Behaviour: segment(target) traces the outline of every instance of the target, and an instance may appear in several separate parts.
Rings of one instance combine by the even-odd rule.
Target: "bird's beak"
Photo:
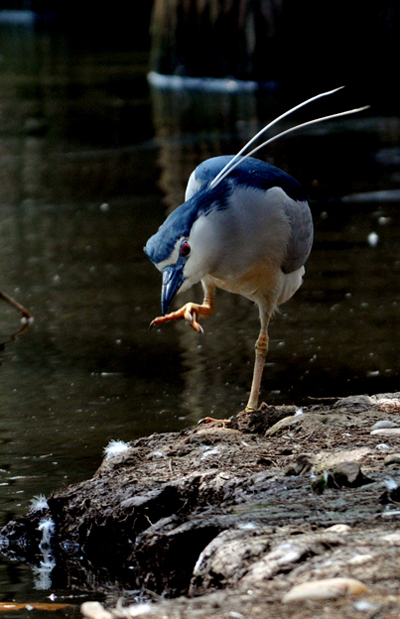
[[[162,272],[162,289],[161,300],[162,314],[165,315],[169,306],[185,279],[183,273],[183,266],[173,266],[165,267]]]

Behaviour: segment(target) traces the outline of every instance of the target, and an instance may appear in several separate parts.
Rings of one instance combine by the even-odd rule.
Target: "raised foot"
[[[203,334],[204,332],[203,328],[199,322],[199,317],[207,318],[212,313],[212,309],[207,305],[201,305],[189,302],[176,311],[165,315],[165,316],[156,317],[150,324],[150,328],[157,325],[173,320],[183,318],[189,322],[191,327],[195,329],[199,333]]]

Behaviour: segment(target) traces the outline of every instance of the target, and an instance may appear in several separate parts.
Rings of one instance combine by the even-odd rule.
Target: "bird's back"
[[[241,160],[239,165],[231,171],[225,180],[232,186],[230,202],[236,209],[236,216],[240,218],[243,232],[248,231],[245,237],[249,236],[251,227],[257,226],[258,234],[252,234],[252,239],[265,239],[267,245],[279,240],[279,230],[285,235],[285,249],[280,266],[285,274],[296,271],[304,265],[310,253],[313,240],[313,224],[306,193],[298,182],[287,173],[272,165],[255,158],[249,157]],[[188,200],[200,190],[208,185],[233,157],[229,156],[221,156],[206,160],[195,169],[188,181],[185,199]],[[285,234],[284,225],[285,218],[289,226],[289,232]]]
[[[307,200],[307,196],[300,184],[292,177],[282,170],[268,163],[252,157],[242,158],[239,165],[230,172],[227,178],[233,179],[235,183],[264,190],[265,191],[275,186],[281,187],[290,198],[297,201]],[[191,175],[186,188],[185,201],[190,198],[202,187],[213,180],[217,175],[233,158],[233,156],[220,156],[208,159],[198,165]]]

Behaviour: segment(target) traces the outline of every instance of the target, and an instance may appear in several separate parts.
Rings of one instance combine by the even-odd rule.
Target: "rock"
[[[131,602],[153,600],[150,617],[184,616],[190,619],[213,616],[224,619],[234,611],[246,617],[264,617],[266,600],[271,616],[283,618],[288,608],[280,605],[284,591],[300,583],[329,579],[345,572],[348,577],[379,585],[379,590],[396,595],[400,573],[398,557],[398,510],[391,506],[400,502],[396,480],[387,482],[388,470],[383,468],[383,458],[376,450],[377,438],[364,430],[379,418],[377,404],[353,415],[349,401],[346,406],[313,405],[302,414],[288,416],[296,407],[276,408],[286,419],[280,426],[289,429],[266,436],[264,421],[272,410],[257,411],[243,431],[207,424],[177,433],[155,434],[129,442],[129,448],[104,461],[92,478],[47,496],[45,510],[32,510],[10,522],[0,531],[0,547],[5,555],[37,568],[42,560],[40,523],[44,517],[56,524],[49,543],[57,564],[51,575],[55,588],[66,588],[71,582],[82,591],[96,589],[96,595],[106,594],[109,608],[123,592],[124,606],[111,609],[117,619],[129,618],[139,607]],[[324,484],[323,495],[310,491],[314,481],[309,472],[312,462]],[[350,607],[340,617],[354,616],[354,605]]]
[[[390,420],[379,420],[372,426],[372,430],[380,429],[385,428],[394,428],[399,426],[392,421]]]
[[[378,611],[382,609],[381,608],[380,604],[373,603],[368,600],[362,599],[363,600],[358,600],[354,602],[354,608],[359,612],[368,612],[368,613],[367,617],[371,617],[371,618],[378,615]]]
[[[288,416],[288,414],[294,412],[295,407],[275,407],[262,404],[259,410],[248,412],[242,411],[231,418],[231,428],[239,430],[245,433],[252,433],[264,435],[267,430],[282,419]]]
[[[321,494],[328,488],[356,488],[368,484],[373,483],[373,480],[364,475],[358,462],[350,461],[344,461],[338,463],[335,467],[325,473],[313,481],[311,485],[312,490],[316,493]]]
[[[337,465],[331,472],[331,482],[328,481],[328,486],[333,487],[351,487],[353,488],[362,486],[362,485],[371,483],[374,481],[362,473],[360,464],[357,462],[347,461],[349,462],[343,462]]]
[[[387,466],[394,464],[400,464],[400,453],[394,453],[396,454],[391,454],[387,455],[384,459],[384,464]]]
[[[323,600],[333,598],[333,599],[347,596],[360,595],[368,591],[367,587],[361,582],[355,579],[349,578],[332,578],[316,581],[303,583],[292,588],[282,599],[282,603],[298,602],[310,600]]]
[[[348,525],[344,524],[337,524],[332,526],[325,529],[326,532],[341,533],[341,534],[350,532],[352,528]]]
[[[84,617],[86,617],[89,619],[115,619],[112,613],[108,611],[98,602],[93,602],[89,601],[85,602],[81,605],[81,611]]]
[[[381,539],[385,542],[395,546],[400,546],[400,533],[394,532],[384,536],[383,535]]]
[[[313,407],[313,410],[305,411],[300,414],[296,414],[285,417],[276,423],[265,432],[265,437],[274,437],[286,431],[298,432],[303,431],[313,434],[323,436],[327,428],[339,427],[343,425],[343,419],[342,412],[348,414],[349,408],[343,408],[342,411],[324,411],[323,415],[321,410]]]
[[[399,436],[400,434],[400,428],[392,428],[394,427],[388,428],[389,427],[385,428],[381,428],[377,429],[371,431],[371,435],[376,435],[395,436]]]
[[[286,573],[292,569],[307,557],[323,553],[323,542],[317,538],[315,539],[306,539],[292,540],[287,540],[277,546],[250,566],[243,577],[239,582],[239,588],[246,590],[253,587],[259,583],[272,578],[280,573]]]
[[[294,415],[290,416],[287,416],[277,422],[265,432],[265,436],[270,437],[274,436],[288,429],[292,428],[300,423],[303,419],[304,415]]]
[[[373,403],[370,397],[365,395],[361,395],[357,396],[351,396],[339,399],[334,405],[334,408],[346,408],[351,409],[351,413],[355,413],[364,411],[371,407]]]
[[[285,473],[286,476],[295,475],[305,475],[311,472],[313,465],[313,463],[307,454],[301,454],[290,464]]]
[[[382,411],[391,413],[396,412],[396,413],[400,412],[400,393],[391,393],[386,394],[380,394],[371,396],[371,400],[373,404],[375,409]]]
[[[189,594],[198,596],[208,590],[221,588],[228,585],[235,586],[251,564],[261,555],[269,550],[271,542],[270,536],[254,529],[246,530],[224,530],[210,542],[200,554],[194,568],[189,590]]]

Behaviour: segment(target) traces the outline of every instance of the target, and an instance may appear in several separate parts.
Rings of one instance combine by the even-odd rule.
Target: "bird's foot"
[[[218,419],[207,416],[199,420],[197,425],[200,425],[212,423],[218,423],[222,425],[223,427],[230,426],[231,424],[231,419]]]
[[[254,413],[254,412],[267,410],[269,407],[267,403],[266,402],[262,402],[261,404],[250,408],[248,404],[243,411],[245,413]]]
[[[199,317],[207,318],[212,313],[212,309],[207,305],[201,305],[189,302],[176,311],[165,315],[165,316],[156,317],[150,324],[150,328],[157,325],[173,320],[183,318],[189,322],[192,328],[203,335],[204,331],[203,328],[199,322]]]

